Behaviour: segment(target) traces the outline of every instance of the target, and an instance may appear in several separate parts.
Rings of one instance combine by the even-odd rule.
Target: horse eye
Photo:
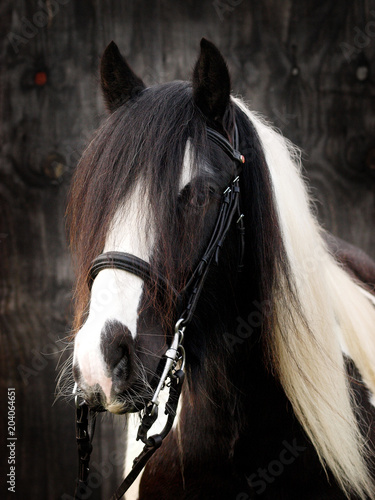
[[[200,186],[193,190],[189,201],[190,205],[194,207],[195,208],[202,208],[207,205],[210,201],[215,192],[215,191],[212,187],[206,186]]]
[[[202,208],[208,204],[215,193],[215,189],[209,186],[200,185],[192,186],[189,184],[183,189],[179,195],[179,198],[181,202],[194,208]]]

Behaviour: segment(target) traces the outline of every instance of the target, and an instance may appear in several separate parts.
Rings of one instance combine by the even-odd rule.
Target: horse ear
[[[209,120],[221,123],[230,99],[230,90],[231,86],[229,72],[225,60],[216,46],[203,37],[200,44],[201,52],[193,72],[193,97],[196,104],[202,112]]]
[[[132,70],[120,53],[116,44],[112,41],[105,50],[101,59],[100,71],[101,81],[101,86],[108,110],[112,112],[126,102],[132,97],[138,95],[145,87],[143,82]]]

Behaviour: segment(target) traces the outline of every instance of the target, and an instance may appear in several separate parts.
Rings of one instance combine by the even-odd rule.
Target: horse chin
[[[106,410],[114,414],[121,415],[140,412],[145,406],[144,404],[139,404],[125,403],[121,401],[115,401],[106,406]]]
[[[121,415],[131,413],[136,413],[142,411],[152,396],[152,391],[146,386],[142,384],[136,384],[130,389],[120,392],[111,391],[110,397],[106,396],[102,388],[98,383],[95,387],[79,386],[79,395],[88,405],[91,411],[99,413],[107,411],[111,413]]]
[[[141,411],[145,408],[147,403],[152,397],[153,392],[151,387],[139,381],[138,381],[122,392],[117,392],[113,390],[111,399],[106,398],[105,409],[110,412],[116,414],[121,414],[136,413]]]
[[[87,396],[83,398],[87,403],[91,410],[95,412],[103,412],[107,411],[114,414],[121,415],[131,413],[136,413],[142,411],[146,405],[146,401],[141,400],[135,401],[130,400],[130,398],[124,398],[120,397],[112,399],[108,402],[102,397],[98,398],[97,392],[94,397]]]

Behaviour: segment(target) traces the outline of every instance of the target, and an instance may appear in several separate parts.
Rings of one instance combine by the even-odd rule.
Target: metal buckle
[[[76,408],[78,409],[80,405],[79,406],[78,398],[77,389],[78,391],[78,386],[77,382],[75,382],[72,393],[74,397],[75,403]]]
[[[159,399],[160,392],[166,385],[166,381],[168,377],[172,380],[177,378],[175,374],[176,373],[178,364],[180,363],[179,370],[184,370],[185,364],[185,351],[181,344],[184,338],[185,326],[182,326],[184,322],[184,318],[180,318],[176,323],[174,336],[170,346],[165,353],[166,362],[161,376],[152,398],[146,408],[138,433],[137,439],[141,439],[143,442],[147,442],[147,432],[156,420],[158,415]]]
[[[171,375],[176,367],[178,360],[182,357],[182,365],[185,366],[185,353],[184,349],[180,349],[184,336],[185,326],[180,327],[183,323],[185,319],[181,318],[175,323],[175,332],[174,337],[170,346],[167,350],[164,355],[167,359],[161,376],[157,387],[151,400],[151,404],[158,406],[159,404],[158,398],[161,390],[164,386],[165,382],[169,375]],[[180,352],[180,358],[178,355]]]

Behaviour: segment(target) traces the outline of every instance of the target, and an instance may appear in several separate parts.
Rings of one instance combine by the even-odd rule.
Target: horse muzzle
[[[144,376],[141,376],[141,367],[135,361],[136,357],[135,352],[134,341],[128,328],[116,319],[106,322],[99,335],[88,331],[85,326],[79,332],[76,339],[73,366],[74,379],[79,389],[79,393],[86,401],[89,406],[98,410],[106,410],[119,414],[140,411],[144,406],[147,395],[147,383]]]

